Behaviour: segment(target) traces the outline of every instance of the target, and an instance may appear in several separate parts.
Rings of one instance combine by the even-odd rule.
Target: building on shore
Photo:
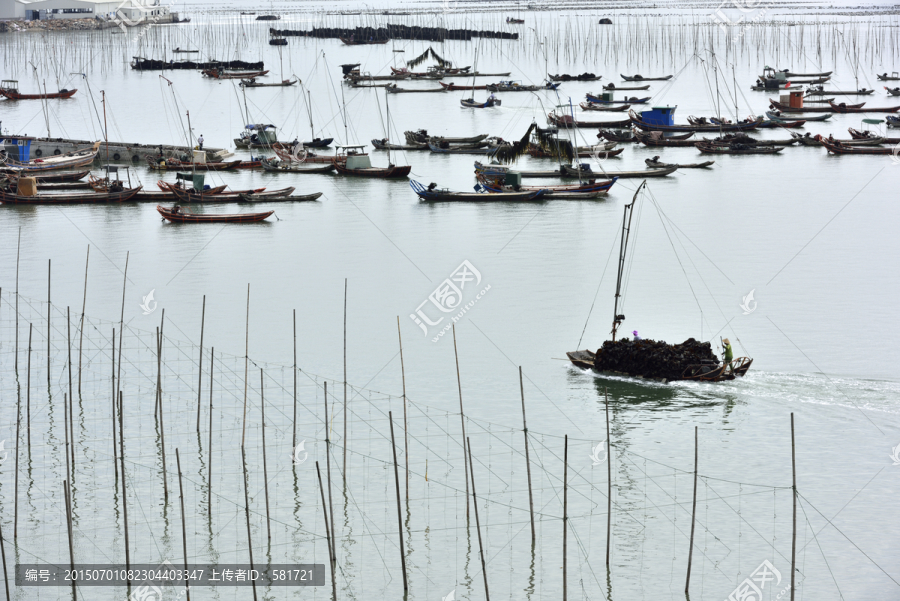
[[[147,22],[168,23],[173,18],[168,5],[162,5],[159,0],[119,0],[113,1],[101,0],[0,0],[0,19],[15,19],[38,20],[98,18],[131,26]]]

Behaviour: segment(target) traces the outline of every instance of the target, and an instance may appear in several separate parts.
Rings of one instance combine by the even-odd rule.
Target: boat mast
[[[626,252],[630,233],[633,210],[635,204],[639,193],[646,184],[645,179],[635,192],[632,202],[624,207],[622,232],[621,236],[619,260],[614,309],[614,317],[612,327],[612,341],[615,342],[618,325],[624,320],[625,316],[618,314],[618,304],[621,293],[621,289],[625,263]]]
[[[392,165],[390,153],[390,141],[389,143],[390,135],[390,123],[389,106],[388,102],[389,93],[385,87],[386,101],[386,112],[385,135],[388,139],[387,150],[389,168]]]
[[[192,168],[192,177],[196,175],[196,166],[194,157],[193,152],[193,144],[192,131],[190,122],[189,109],[186,113],[188,125],[189,146],[188,147],[189,151],[191,154],[190,156]]]
[[[104,136],[106,149],[106,153],[107,173],[108,174],[109,156],[108,138],[108,134],[106,114],[105,91],[101,91],[102,96],[102,100],[104,119]],[[107,180],[108,176],[107,174]]]

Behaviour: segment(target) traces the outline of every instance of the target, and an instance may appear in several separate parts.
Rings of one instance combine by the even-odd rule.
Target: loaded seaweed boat
[[[606,341],[598,351],[582,350],[567,352],[567,356],[574,366],[583,369],[589,369],[595,372],[659,380],[666,382],[682,380],[709,381],[717,382],[745,375],[753,362],[750,357],[740,357],[727,362],[720,362],[713,352],[709,342],[700,342],[691,337],[680,344],[671,345],[664,342],[638,338],[635,331],[635,338],[616,340],[618,328],[626,317],[619,313],[619,300],[622,295],[623,279],[626,274],[626,255],[631,229],[632,216],[640,191],[647,185],[644,181],[636,191],[631,203],[625,205],[623,217],[611,339]]]

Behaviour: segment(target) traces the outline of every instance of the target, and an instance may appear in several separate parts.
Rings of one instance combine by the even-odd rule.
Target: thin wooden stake
[[[26,432],[28,452],[30,456],[31,450],[31,437],[30,414],[30,398],[31,362],[32,340],[33,324],[29,323],[29,338],[27,358],[26,400]],[[18,444],[18,436],[17,438],[17,446]]]
[[[246,318],[245,327],[245,366],[244,389],[244,401],[242,427],[242,448],[245,442],[246,422],[247,400],[248,373],[249,357],[249,310],[250,286],[248,282],[247,293]]]
[[[531,527],[532,539],[533,546],[536,541],[536,532],[534,520],[533,492],[532,485],[528,439],[528,432],[526,418],[523,379],[521,366],[519,366],[520,386],[520,390],[522,403],[523,421],[523,428],[525,447],[525,454],[529,496],[529,506]]]
[[[327,543],[329,548],[329,559],[331,571],[332,589],[332,600],[336,601],[336,586],[335,563],[334,555],[332,551],[333,547],[333,542],[331,532],[329,525],[329,514],[325,499],[325,494],[318,461],[316,461],[316,467],[318,480],[321,494],[323,511],[325,522]]]
[[[293,425],[292,444],[292,448],[296,449],[297,444],[296,439],[297,423],[296,419],[297,413],[297,357],[296,334],[296,308],[293,311],[293,410],[292,419]]]
[[[120,390],[119,395],[119,442],[120,446],[119,451],[120,467],[122,487],[122,504],[123,512],[124,534],[126,569],[130,569],[130,550],[128,530],[127,509],[127,497],[124,449],[124,423],[123,414],[124,410],[122,393]]]
[[[408,429],[407,402],[405,380],[405,371],[403,355],[402,338],[401,334],[399,316],[397,316],[398,336],[400,356],[402,383],[404,418],[404,446],[405,468],[405,490],[407,502],[409,498],[409,463],[408,440]]]
[[[795,589],[796,559],[797,518],[797,492],[796,477],[795,446],[794,415],[791,411],[791,434],[792,468],[792,487],[793,505],[791,567],[791,581],[790,585],[791,591],[791,601],[794,601]]]
[[[266,508],[267,541],[271,541],[270,507],[269,500],[267,470],[265,432],[265,411],[264,388],[264,373],[261,367],[260,374],[261,413],[262,425],[261,424],[262,440],[262,449],[264,480],[264,489]]]
[[[611,443],[609,425],[609,412],[608,391],[605,387],[604,393],[605,398],[607,441],[608,486],[608,514],[606,556],[606,565],[609,566],[610,562],[611,530],[612,494],[611,463],[612,450]]]
[[[563,601],[567,601],[567,533],[568,529],[567,522],[567,473],[568,469],[567,456],[568,448],[567,439],[567,435],[564,436],[564,454],[563,503],[563,536],[562,540],[563,544],[562,563],[562,597]]]
[[[403,527],[401,505],[399,479],[396,449],[396,444],[393,425],[392,412],[389,411],[389,417],[391,436],[395,481],[397,503],[398,519],[399,547],[401,559],[404,593],[408,592],[408,581],[404,549],[403,536]]]
[[[201,327],[200,350],[198,362],[198,400],[196,430],[199,435],[200,432],[201,401],[202,383],[202,369],[203,347],[205,323],[205,295],[203,295],[203,304],[201,322]]]
[[[80,338],[79,343],[79,356],[78,379],[78,386],[79,396],[81,395],[82,369],[82,359],[83,339],[86,303],[86,299],[88,276],[89,254],[90,247],[88,244],[87,252],[85,274],[85,281],[83,299],[83,305],[79,329],[79,334]]]
[[[0,525],[0,560],[2,560],[3,566],[4,582],[6,594],[6,600],[11,601],[8,579],[7,568],[5,557],[5,549],[4,540],[2,534],[2,525]]]
[[[51,380],[50,364],[51,360],[50,356],[51,354],[51,260],[48,258],[48,313],[47,358],[47,377],[48,387],[50,386]]]
[[[693,490],[692,515],[690,540],[690,544],[688,558],[685,591],[686,596],[689,592],[689,587],[691,574],[692,558],[692,554],[694,546],[695,523],[697,496],[698,470],[698,427],[695,425],[695,464]]]
[[[64,393],[64,404],[63,408],[64,428],[64,443],[66,462],[66,479],[71,479],[71,474],[70,458],[69,449],[69,439],[68,416],[68,404],[67,393]]]
[[[18,232],[17,251],[16,265],[15,300],[15,314],[16,318],[15,329],[15,370],[18,374],[18,356],[19,314],[19,288],[18,284],[19,280],[19,265],[20,253],[21,231],[21,225]]]
[[[452,327],[454,344],[454,349],[460,406],[461,428],[463,440],[464,469],[464,473],[466,480],[467,518],[469,517],[469,505],[468,501],[469,489],[469,481],[470,463],[466,453],[466,442],[468,439],[465,433],[465,422],[462,397],[461,384],[455,330],[455,323]]]
[[[209,434],[208,453],[209,457],[208,464],[208,481],[209,485],[208,498],[208,513],[210,524],[212,519],[211,508],[212,486],[212,462],[213,418],[212,414],[213,408],[213,381],[214,359],[214,347],[212,347],[210,354],[210,374],[209,427]]]
[[[160,389],[160,395],[158,401],[158,414],[160,430],[161,444],[161,455],[163,476],[164,496],[166,502],[168,498],[167,475],[165,448],[164,419],[163,404],[163,399]],[[158,341],[158,355],[161,355],[162,341],[163,340],[161,332]]]
[[[118,386],[117,391],[121,391],[121,380],[122,360],[123,346],[124,324],[124,313],[128,263],[129,265],[130,250],[126,254],[126,260],[125,269],[123,275],[123,289],[120,319],[119,342],[118,367]]]
[[[117,395],[116,390],[116,331],[114,327],[112,330],[111,344],[112,348],[111,355],[111,406],[112,428],[112,441],[114,471],[117,479],[119,473],[117,461],[118,452],[116,445],[116,399]]]
[[[343,384],[343,436],[342,440],[343,446],[343,460],[342,473],[344,482],[346,483],[347,473],[347,279],[345,278],[344,312],[343,361],[343,369],[344,373]]]
[[[246,465],[246,460],[244,446],[241,446],[242,458],[242,473],[244,486],[245,506],[245,514],[248,537],[248,550],[250,561],[250,566],[251,570],[254,570],[252,548],[252,540],[249,510],[248,479]],[[257,601],[257,595],[256,591],[255,580],[252,580],[253,594],[254,601]]]
[[[66,513],[67,527],[68,543],[70,559],[70,569],[74,572],[74,554],[73,537],[72,514],[71,499],[68,481],[64,479],[63,483],[64,501]],[[73,601],[77,601],[76,583],[76,579],[72,577],[72,587]]]
[[[475,518],[479,544],[479,550],[485,589],[486,601],[490,601],[486,568],[482,538],[480,528],[479,516],[477,506],[477,498],[475,488],[475,484],[472,459],[471,444],[468,438],[465,439],[468,447],[468,462],[470,467],[469,474],[472,480],[471,484],[472,488],[472,493]]]
[[[188,573],[188,560],[186,538],[186,519],[184,505],[184,497],[182,481],[182,474],[180,464],[180,457],[178,448],[176,448],[176,460],[178,472],[179,488],[179,497],[181,512],[182,530],[184,565],[185,573]],[[190,594],[189,579],[185,578],[185,586],[186,600],[190,601]]]
[[[70,429],[72,476],[74,480],[75,468],[74,432],[72,404],[74,403],[72,383],[72,366],[71,343],[71,329],[70,308],[67,306],[67,352],[68,374],[68,390],[69,388],[68,399],[69,415],[68,424]]]
[[[330,445],[327,392],[327,381],[324,381],[324,388],[325,412],[325,430],[326,436],[325,440],[326,446],[326,471],[328,490],[329,513],[331,521],[332,543],[331,548],[332,560],[336,562],[336,543],[334,539],[334,517],[331,480],[330,463]]]
[[[18,498],[19,466],[19,450],[21,438],[20,435],[20,430],[22,414],[21,409],[21,393],[17,394],[17,408],[16,431],[16,435],[14,447],[15,458],[14,463],[15,478],[14,493],[14,540],[17,539]],[[28,386],[30,387],[30,376]]]

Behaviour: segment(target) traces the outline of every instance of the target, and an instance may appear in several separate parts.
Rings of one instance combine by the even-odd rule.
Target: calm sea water
[[[257,225],[184,227],[161,222],[154,206],[3,207],[0,230],[3,432],[7,450],[14,448],[17,398],[32,400],[32,458],[20,441],[18,547],[11,545],[15,479],[12,454],[1,464],[0,491],[7,562],[68,562],[60,484],[66,475],[61,395],[67,393],[65,307],[71,307],[75,333],[84,292],[85,256],[88,245],[84,382],[76,407],[76,561],[125,562],[120,487],[111,466],[110,339],[123,307],[127,507],[132,561],[183,561],[174,449],[178,447],[184,476],[189,561],[247,562],[240,456],[242,442],[248,455],[253,551],[256,563],[328,562],[314,459],[326,465],[323,383],[328,380],[340,597],[402,596],[388,410],[402,439],[403,388],[397,333],[399,316],[409,417],[409,452],[398,460],[410,465],[409,504],[402,512],[412,598],[483,598],[474,515],[467,521],[454,341],[428,297],[464,263],[478,277],[462,291],[467,310],[455,325],[461,387],[472,451],[491,596],[537,598],[561,595],[563,437],[569,435],[567,595],[588,598],[678,598],[683,595],[693,480],[693,428],[699,428],[699,487],[691,595],[721,600],[767,559],[781,574],[762,593],[775,599],[791,578],[791,413],[795,419],[798,511],[797,587],[810,597],[896,597],[899,530],[891,512],[898,489],[900,429],[896,303],[897,197],[900,169],[889,156],[830,157],[822,148],[789,147],[777,156],[719,156],[710,170],[685,170],[650,182],[638,201],[624,297],[625,331],[672,342],[730,337],[737,353],[755,358],[749,376],[731,383],[665,385],[586,374],[565,362],[565,351],[599,347],[609,334],[622,212],[641,180],[620,180],[604,200],[530,203],[422,204],[404,181],[373,181],[327,175],[209,174],[208,183],[324,192],[319,202],[271,204],[278,218]],[[272,80],[295,73],[305,87],[246,90],[250,121],[277,124],[282,139],[310,137],[303,89],[309,92],[316,134],[353,145],[419,128],[447,136],[497,135],[516,140],[557,105],[579,102],[622,73],[677,74],[673,82],[651,82],[652,105],[678,105],[676,117],[763,114],[768,95],[748,89],[765,64],[807,72],[835,70],[834,88],[878,87],[873,74],[896,70],[896,55],[860,63],[796,52],[787,64],[768,46],[735,56],[678,52],[649,61],[648,55],[545,55],[530,39],[431,44],[452,62],[539,83],[545,72],[602,73],[603,82],[565,83],[557,94],[502,94],[503,107],[475,112],[458,107],[463,93],[419,95],[341,88],[338,64],[358,62],[374,74],[421,54],[430,44],[405,40],[370,48],[343,47],[338,41],[292,39],[283,52],[264,44],[268,24],[248,24],[244,41],[224,18],[205,14],[165,38],[151,30],[143,42],[110,33],[59,36],[52,44],[116,56],[81,68],[60,57],[51,67],[63,86],[80,88],[73,100],[48,103],[51,135],[98,140],[99,90],[106,91],[110,139],[183,144],[187,119],[210,147],[230,147],[245,122],[243,94],[230,82],[210,81],[187,71],[136,73],[126,60],[181,36],[215,57],[265,61]],[[412,179],[458,190],[471,190],[473,157],[392,153],[392,162],[412,165]],[[692,148],[629,147],[594,168],[642,170],[646,157],[684,163],[707,159]],[[153,417],[157,367],[154,336],[165,308],[163,377],[168,501],[163,502],[160,425]],[[531,546],[517,366],[523,368],[537,515],[537,545]],[[2,102],[0,118],[10,131],[47,134],[41,104]],[[267,471],[273,523],[271,545],[266,539],[259,369],[265,369]],[[296,309],[299,440],[305,440],[309,459],[293,467],[293,313]],[[801,130],[844,137],[868,115],[837,115]],[[611,566],[606,570],[606,452],[611,446],[613,487]],[[202,436],[195,434],[201,313],[205,298]],[[587,19],[543,14],[534,23],[546,36]],[[345,282],[349,437],[343,439],[343,324]],[[16,587],[16,599],[62,598],[69,589]],[[209,354],[215,346],[212,456],[208,437]],[[47,261],[52,261],[50,384],[47,375]],[[269,598],[331,595],[328,587],[267,591]],[[247,589],[193,589],[196,598],[246,598]],[[15,294],[19,232],[19,369],[15,371]],[[419,310],[442,323],[423,332],[409,316]],[[152,190],[160,176],[137,165],[131,174]],[[34,324],[31,387],[26,382],[28,322]],[[90,588],[79,594],[121,599],[125,589]],[[519,167],[551,170],[553,162],[525,158]],[[349,447],[346,489],[339,474],[345,439]],[[893,104],[880,90],[865,100],[874,107]],[[619,119],[619,113],[577,113],[583,119]],[[212,463],[212,520],[207,513],[209,459]],[[204,211],[237,212],[247,208],[222,203]],[[2,41],[23,56],[32,42]],[[664,22],[650,19],[643,25],[661,37]],[[156,306],[149,314],[140,304],[152,290]],[[38,84],[18,65],[23,89]],[[374,165],[387,165],[387,153],[372,151]],[[86,72],[97,111],[79,75]],[[760,137],[785,138],[788,133],[768,130]],[[436,87],[436,82],[412,82],[403,87]]]

